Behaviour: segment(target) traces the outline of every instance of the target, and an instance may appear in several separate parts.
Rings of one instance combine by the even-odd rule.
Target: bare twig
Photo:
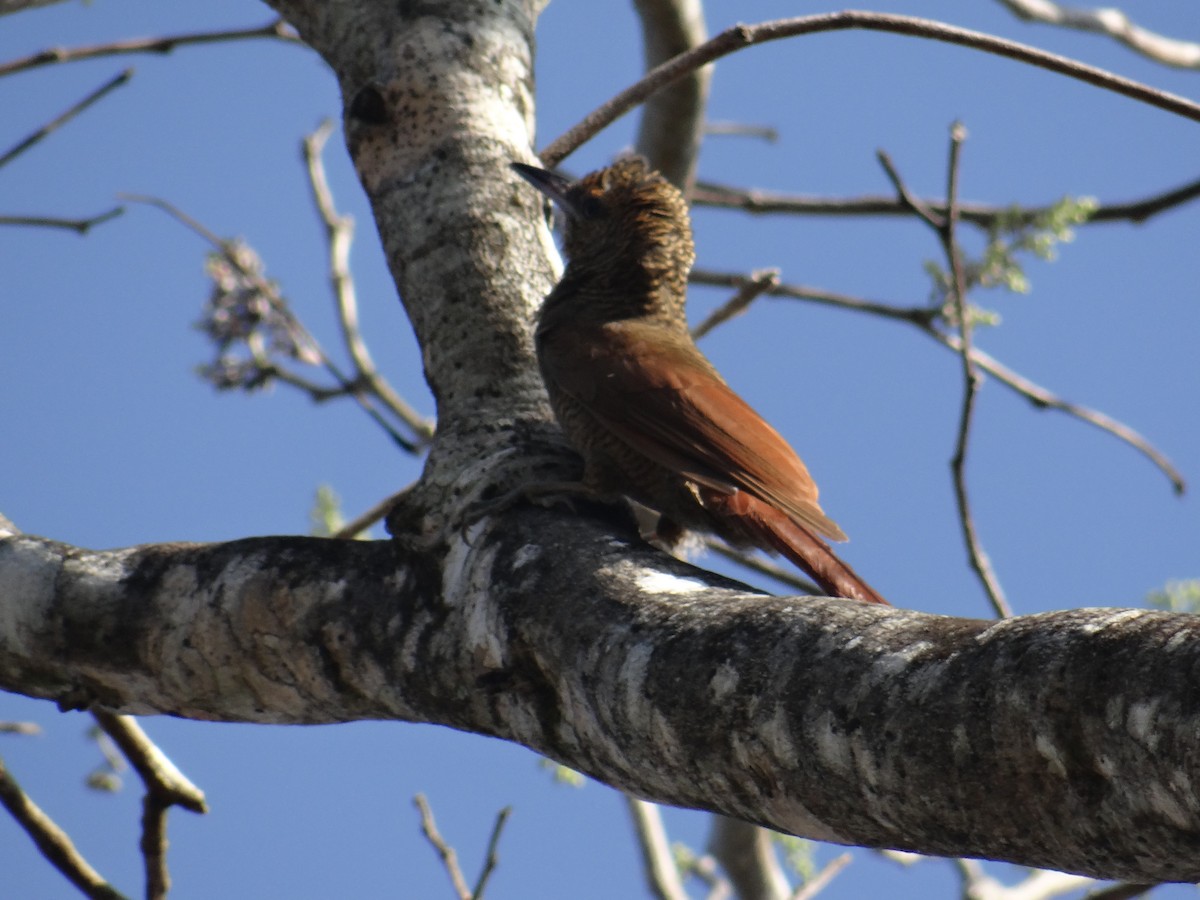
[[[779,139],[779,133],[776,128],[766,125],[759,125],[730,121],[717,121],[706,123],[704,131],[707,136],[725,136],[748,137],[760,139],[768,143],[776,143]],[[694,197],[690,198],[694,201]]]
[[[414,802],[420,812],[422,832],[438,854],[451,880],[453,888],[461,900],[471,900],[471,894],[458,863],[456,852],[442,837],[438,831],[432,812],[424,795],[419,793],[414,798]]]
[[[920,219],[932,229],[939,234],[945,229],[953,214],[957,220],[957,205],[947,201],[944,214],[935,213],[921,200],[910,193],[888,154],[882,150],[878,150],[876,155],[895,191],[901,208]]]
[[[1112,7],[1090,10],[1064,6],[1051,0],[999,0],[1019,18],[1107,35],[1140,54],[1159,63],[1180,68],[1200,69],[1200,43],[1169,38],[1136,25],[1123,11]]]
[[[69,838],[24,792],[0,759],[0,801],[18,823],[27,833],[47,860],[86,896],[106,900],[123,900],[123,896],[114,888],[82,857]]]
[[[743,313],[755,299],[770,289],[780,284],[780,273],[777,268],[753,271],[747,280],[738,286],[735,295],[715,310],[691,331],[695,340],[701,339],[718,326]]]
[[[160,209],[206,240],[236,272],[252,283],[259,292],[270,301],[272,308],[285,322],[298,341],[310,349],[320,364],[333,378],[340,390],[324,391],[294,373],[286,372],[266,359],[261,352],[256,352],[255,361],[264,373],[305,390],[315,399],[328,399],[335,396],[345,395],[353,398],[368,416],[380,426],[398,446],[413,454],[419,450],[417,444],[400,434],[369,401],[361,388],[353,379],[347,378],[323,349],[315,337],[295,316],[275,286],[257,272],[246,267],[235,251],[235,242],[223,239],[168,201],[153,196],[122,193],[121,198],[129,202],[142,203]]]
[[[795,891],[791,896],[790,900],[811,900],[827,887],[838,874],[852,861],[851,853],[843,853],[829,862],[811,879]]]
[[[11,14],[42,6],[50,5],[54,3],[63,2],[63,0],[0,0],[0,16]]]
[[[34,722],[8,721],[0,721],[0,734],[16,734],[26,736],[37,736],[42,734],[42,730],[41,726]]]
[[[489,841],[482,870],[471,895],[472,900],[482,900],[488,881],[498,865],[499,860],[498,853],[499,840],[504,827],[512,812],[512,807],[506,806],[500,810],[497,815]]]
[[[950,861],[958,872],[962,883],[961,896],[966,900],[1048,900],[1068,893],[1072,893],[1096,884],[1095,879],[1083,876],[1051,870],[1031,870],[1023,880],[1013,885],[1009,886],[990,876],[978,860],[959,858]]]
[[[0,77],[43,66],[110,56],[147,53],[166,54],[179,47],[201,44],[265,38],[281,40],[292,43],[302,43],[299,37],[281,17],[262,26],[237,30],[226,30],[156,37],[138,38],[104,44],[72,48],[49,48],[31,55],[0,64]]]
[[[998,616],[1011,617],[1011,608],[976,531],[966,480],[966,463],[975,404],[981,380],[971,353],[973,327],[966,299],[966,285],[961,256],[957,242],[959,175],[962,144],[966,137],[966,129],[957,121],[952,127],[947,180],[947,214],[939,231],[952,275],[952,295],[962,347],[960,354],[963,372],[963,395],[958,432],[951,467],[960,519],[972,566],[980,579]]]
[[[1167,477],[1176,493],[1181,494],[1186,490],[1186,482],[1183,476],[1167,457],[1137,431],[1097,410],[1066,400],[1010,369],[977,347],[972,347],[970,352],[976,365],[1039,408],[1058,410],[1090,424],[1128,444],[1148,458]],[[928,307],[905,307],[895,304],[854,297],[800,285],[783,283],[764,291],[767,295],[809,301],[849,311],[865,313],[914,325],[925,335],[957,353],[962,351],[958,337],[939,330],[934,324],[940,317],[939,311]],[[699,284],[726,287],[737,287],[750,280],[746,275],[693,269],[689,281]]]
[[[410,485],[379,502],[357,517],[344,525],[331,535],[331,539],[347,539],[355,537],[377,522],[383,519],[412,488]]]
[[[786,214],[864,216],[884,216],[911,215],[910,207],[894,196],[872,195],[842,198],[785,194],[755,189],[741,189],[697,181],[690,199],[693,204],[738,210],[759,214]],[[1160,213],[1200,198],[1200,178],[1180,186],[1136,201],[1099,203],[1087,219],[1087,224],[1123,221],[1141,223]],[[961,203],[959,207],[960,221],[984,228],[992,226],[998,218],[1014,216],[1014,207],[979,203]],[[1025,222],[1033,222],[1049,210],[1049,206],[1035,206],[1020,209],[1020,219]],[[947,214],[944,201],[922,198],[919,205],[939,216]]]
[[[658,806],[650,802],[625,794],[626,804],[633,822],[638,846],[642,856],[643,870],[651,895],[660,900],[686,900],[687,896],[669,844]]]
[[[980,368],[1024,397],[1039,409],[1055,409],[1079,419],[1125,442],[1148,458],[1169,480],[1175,493],[1181,495],[1186,492],[1187,484],[1185,478],[1166,456],[1137,431],[1099,411],[1064,399],[1012,370],[975,346],[971,351],[972,358]],[[946,334],[931,328],[925,332],[950,349],[961,352],[961,343],[956,336]]]
[[[774,286],[767,286],[762,292],[770,296],[804,300],[845,310],[866,313],[886,318],[908,322],[923,327],[930,326],[940,315],[939,311],[926,306],[916,307],[904,307],[880,301],[873,301],[801,285],[781,283]],[[726,273],[709,270],[693,269],[689,276],[690,283],[712,286],[739,288],[753,279],[749,276],[737,273]]]
[[[152,792],[147,792],[143,799],[142,831],[139,847],[142,853],[145,876],[145,897],[149,900],[161,900],[167,896],[171,883],[166,854],[168,844],[167,835],[167,814],[170,804]]]
[[[159,900],[166,897],[170,887],[170,878],[167,863],[167,813],[172,806],[180,806],[193,812],[202,814],[207,812],[206,796],[162,752],[145,733],[133,717],[96,709],[93,714],[98,724],[117,746],[142,780],[146,790],[143,800],[142,831],[140,842],[146,881],[145,897],[149,900]]]
[[[349,250],[353,235],[354,222],[351,217],[338,215],[326,176],[322,158],[323,148],[333,130],[333,122],[327,119],[303,141],[302,148],[315,204],[325,229],[328,246],[330,277],[344,343],[363,384],[417,435],[418,443],[425,444],[433,437],[433,425],[399,396],[379,372],[362,337],[358,322],[358,306],[354,282],[349,267]]]
[[[82,235],[86,235],[91,228],[111,220],[123,214],[126,209],[122,206],[118,206],[96,216],[84,219],[69,219],[39,216],[0,215],[0,226],[6,225],[32,227],[43,227],[73,230]]]
[[[998,616],[1011,616],[1011,610],[975,528],[965,474],[970,435],[980,378],[972,352],[972,321],[966,298],[966,281],[957,241],[959,173],[961,147],[966,135],[966,129],[957,121],[952,127],[949,158],[947,170],[946,215],[938,215],[924,207],[908,190],[888,155],[880,150],[878,156],[901,201],[937,234],[951,271],[949,291],[954,323],[958,330],[959,352],[963,375],[963,395],[954,452],[950,464],[960,522],[970,562]]]
[[[0,167],[2,167],[55,131],[64,124],[72,119],[113,91],[127,83],[133,75],[133,69],[127,69],[112,78],[64,111],[59,115],[24,138],[6,152],[0,155]]]
[[[97,710],[93,713],[98,724],[120,749],[149,791],[164,799],[171,805],[177,805],[199,814],[206,814],[208,810],[204,793],[184,775],[143,731],[134,717]]]
[[[682,875],[695,877],[702,881],[708,890],[704,900],[729,900],[733,895],[732,885],[722,872],[719,862],[710,854],[696,855],[685,845],[678,843],[672,847],[673,856]]]
[[[718,861],[731,886],[734,896],[743,900],[786,900],[793,890],[779,861],[774,833],[758,825],[725,816],[714,816],[707,848],[710,855]]]
[[[663,87],[711,62],[752,45],[805,34],[850,29],[861,29],[901,34],[965,46],[1040,67],[1120,94],[1196,121],[1200,121],[1200,104],[1080,62],[1012,41],[930,20],[898,15],[856,11],[834,13],[771,21],[755,25],[735,25],[700,46],[657,67],[640,80],[599,107],[545,148],[539,156],[547,167],[553,168],[587,140]]]
[[[762,557],[732,547],[718,539],[705,537],[703,541],[706,548],[746,568],[776,580],[788,588],[814,596],[822,596],[822,590],[812,582],[794,574],[791,570]]]

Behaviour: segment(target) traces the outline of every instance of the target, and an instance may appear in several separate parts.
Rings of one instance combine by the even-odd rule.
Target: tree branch
[[[1099,411],[1065,399],[1016,372],[975,346],[971,351],[974,363],[982,370],[1022,396],[1039,409],[1054,409],[1079,419],[1125,442],[1149,459],[1166,476],[1176,494],[1184,494],[1188,485],[1183,475],[1168,458],[1141,434],[1123,423]],[[934,324],[940,316],[939,310],[928,307],[906,307],[896,304],[874,301],[800,285],[782,283],[764,288],[765,294],[814,302],[845,310],[873,315],[913,325],[926,335],[949,349],[960,352],[961,342],[957,336],[946,333]],[[754,276],[694,269],[689,277],[693,283],[738,288],[754,280]]]
[[[92,217],[84,219],[68,219],[40,216],[0,215],[0,225],[57,228],[76,231],[79,235],[86,235],[92,228],[115,218],[123,214],[125,210],[123,206],[118,206]]]
[[[825,866],[810,880],[795,891],[788,900],[811,900],[827,887],[838,874],[853,860],[849,853],[843,853],[832,860]]]
[[[413,798],[420,814],[422,832],[437,853],[450,879],[455,895],[461,900],[470,900],[471,894],[459,865],[456,852],[452,846],[447,843],[438,830],[432,811],[424,795],[419,793]]]
[[[946,213],[942,216],[927,208],[911,194],[887,154],[880,150],[878,157],[902,202],[918,218],[926,223],[937,235],[951,273],[947,302],[950,320],[957,331],[958,353],[962,371],[963,393],[954,452],[950,463],[957,508],[970,563],[986,593],[993,608],[1000,617],[1010,616],[1012,612],[994,570],[978,536],[966,481],[966,461],[976,401],[981,380],[973,354],[972,339],[973,327],[972,314],[966,299],[966,280],[957,239],[960,148],[966,137],[966,129],[958,122],[951,127],[951,142],[947,168]]]
[[[512,807],[505,806],[497,814],[489,840],[482,869],[471,894],[472,900],[480,900],[484,895],[489,879],[499,865],[498,845],[502,832],[512,812]]]
[[[792,890],[779,864],[771,832],[756,825],[726,817],[716,817],[709,841],[709,851],[720,864],[734,888],[734,896],[741,900],[789,900]]]
[[[106,82],[50,121],[20,141],[6,152],[0,154],[0,167],[2,167],[49,135],[114,90],[128,83],[133,73],[133,69],[126,69]]]
[[[652,166],[687,195],[693,182],[700,146],[705,132],[704,124],[711,68],[699,68],[649,98],[644,107],[636,142],[636,151],[651,161]],[[701,0],[635,0],[634,5],[641,20],[646,70],[651,70],[674,57],[703,43],[707,36]]]
[[[599,107],[545,148],[539,155],[544,165],[554,167],[584,142],[653,94],[687,74],[722,57],[755,44],[812,33],[852,29],[861,29],[901,34],[960,45],[1034,65],[1120,94],[1200,122],[1200,104],[1074,60],[1011,41],[926,19],[872,12],[845,11],[841,12],[772,21],[754,25],[735,25],[700,46],[657,67],[638,82]]]
[[[323,148],[332,132],[333,124],[327,120],[313,133],[304,139],[302,149],[315,205],[325,230],[328,247],[330,279],[343,340],[355,368],[355,381],[361,380],[374,396],[415,433],[417,448],[429,442],[433,434],[434,426],[398,395],[378,370],[362,336],[358,323],[358,305],[354,281],[349,268],[349,252],[355,223],[351,217],[338,215],[326,177],[322,157]]]
[[[845,216],[909,216],[912,212],[904,202],[895,197],[869,195],[857,197],[822,197],[781,193],[756,189],[741,189],[705,182],[696,182],[691,199],[694,205],[731,209],[758,214],[791,214]],[[1124,221],[1140,224],[1163,212],[1200,198],[1200,178],[1180,186],[1134,201],[1099,203],[1084,224]],[[960,220],[987,229],[999,218],[1013,215],[1014,206],[964,202],[959,204]],[[1023,219],[1032,221],[1045,214],[1050,207],[1042,205],[1022,208]],[[940,216],[948,212],[943,201],[922,198],[920,204]]]
[[[662,820],[659,807],[655,804],[626,794],[625,799],[633,824],[642,861],[643,870],[650,893],[657,900],[687,900],[688,895],[683,885]]]
[[[1136,25],[1122,10],[1112,7],[1091,10],[1064,6],[1051,0],[998,0],[1021,19],[1107,35],[1147,58],[1173,67],[1200,69],[1200,44],[1167,37]]]
[[[98,900],[123,900],[123,896],[114,888],[83,858],[66,833],[62,831],[51,818],[27,796],[0,759],[0,803],[7,809],[19,826],[27,832],[45,858],[86,896]]]
[[[0,64],[0,77],[43,66],[111,56],[148,53],[166,54],[182,46],[265,38],[299,43],[298,35],[281,19],[277,19],[262,26],[238,30],[227,30],[145,38],[139,38],[105,44],[73,48],[49,48],[32,55]]]
[[[483,520],[463,538],[422,549],[377,542],[264,537],[216,545],[156,545],[99,553],[20,535],[0,543],[0,589],[7,624],[0,632],[0,686],[69,707],[100,705],[120,711],[242,721],[308,723],[369,719],[427,721],[513,740],[638,797],[709,810],[814,839],[957,856],[981,856],[1131,881],[1200,880],[1194,842],[1200,823],[1200,754],[1195,753],[1194,680],[1200,668],[1200,620],[1193,616],[1136,610],[1071,610],[990,623],[826,599],[774,598],[749,594],[733,584],[613,534],[616,523],[518,508],[499,521]]]

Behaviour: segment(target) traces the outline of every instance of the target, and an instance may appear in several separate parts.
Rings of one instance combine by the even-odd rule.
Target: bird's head
[[[681,193],[639,156],[629,156],[575,181],[536,167],[513,162],[512,168],[557,205],[564,215],[563,249],[570,266],[591,272],[640,273],[680,291],[685,290],[686,276],[695,258],[687,205]]]

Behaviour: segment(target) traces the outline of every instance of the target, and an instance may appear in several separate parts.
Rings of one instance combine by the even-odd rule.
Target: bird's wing
[[[727,385],[694,346],[683,349],[661,340],[661,326],[624,322],[573,330],[570,340],[549,340],[542,349],[542,367],[561,389],[585,405],[597,420],[638,452],[704,486],[727,493],[739,489],[752,494],[831,540],[845,540],[845,534],[819,509],[817,488],[803,463],[785,440]]]

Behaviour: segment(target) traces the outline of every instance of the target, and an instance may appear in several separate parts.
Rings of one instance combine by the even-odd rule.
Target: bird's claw
[[[533,482],[521,485],[499,496],[471,503],[463,514],[460,530],[463,539],[469,543],[467,531],[484,518],[498,515],[521,503],[531,503],[549,509],[559,504],[565,505],[570,512],[577,512],[574,499],[597,500],[599,496],[595,490],[581,482]]]

